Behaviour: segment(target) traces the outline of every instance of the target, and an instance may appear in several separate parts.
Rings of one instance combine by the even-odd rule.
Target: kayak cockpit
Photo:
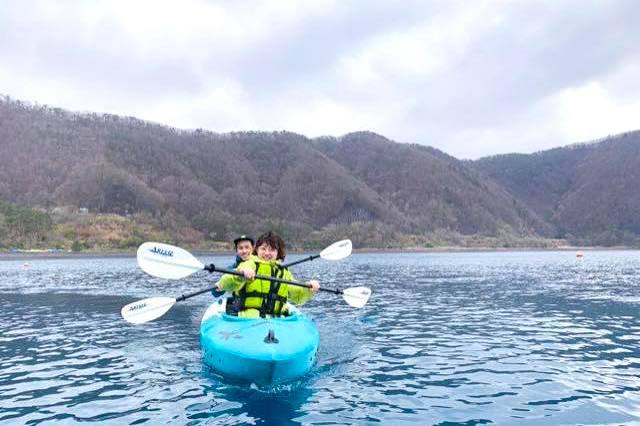
[[[229,297],[224,296],[217,298],[215,302],[211,304],[204,314],[202,320],[202,324],[212,316],[220,317],[224,316],[228,320],[238,319],[239,320],[246,320],[252,318],[245,318],[239,317],[232,315],[227,314],[226,306],[228,298]],[[271,319],[285,320],[289,318],[292,318],[300,314],[299,309],[290,303],[286,303],[286,310],[289,314],[286,316],[282,316]]]

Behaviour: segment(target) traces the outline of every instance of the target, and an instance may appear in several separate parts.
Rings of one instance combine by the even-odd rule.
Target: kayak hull
[[[259,384],[279,383],[289,381],[304,375],[310,370],[315,362],[319,341],[319,333],[314,323],[294,308],[291,316],[282,318],[260,319],[239,318],[225,314],[226,298],[221,298],[206,311],[201,323],[200,336],[204,362],[215,371],[227,377]]]

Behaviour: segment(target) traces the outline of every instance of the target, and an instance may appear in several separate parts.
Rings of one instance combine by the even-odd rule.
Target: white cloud
[[[133,115],[161,123],[170,123],[174,127],[191,129],[200,128],[220,132],[237,131],[241,126],[245,128],[252,128],[255,119],[253,110],[248,96],[237,82],[232,80],[218,81],[216,85],[205,88],[196,96],[187,96],[162,99],[158,102],[150,105],[138,105],[139,110]],[[207,127],[201,125],[208,122]]]
[[[397,141],[425,143],[462,158],[508,152],[529,152],[635,129],[640,90],[638,61],[640,29],[635,21],[640,5],[632,1],[511,2],[492,0],[474,2],[473,8],[463,1],[436,2],[404,1],[402,10],[393,2],[317,0],[301,2],[290,0],[244,2],[191,0],[178,3],[167,1],[59,1],[6,1],[0,19],[0,93],[20,99],[76,110],[131,115],[177,127],[202,128],[214,131],[287,129],[310,136],[338,135],[357,130],[372,130]]]
[[[566,139],[574,141],[587,141],[599,137],[621,133],[630,130],[634,130],[640,127],[638,120],[640,116],[640,99],[628,99],[622,100],[613,98],[605,86],[599,81],[593,81],[579,87],[565,89],[553,97],[550,101],[550,108],[556,116]]]

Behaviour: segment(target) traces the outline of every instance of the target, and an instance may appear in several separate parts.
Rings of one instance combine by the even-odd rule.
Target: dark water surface
[[[356,254],[341,262],[316,261],[291,268],[299,279],[319,277],[325,286],[342,287],[368,285],[374,293],[366,308],[356,311],[331,294],[321,294],[304,309],[315,319],[322,337],[318,363],[311,373],[295,383],[266,388],[228,382],[208,370],[202,363],[198,337],[200,316],[212,299],[208,294],[179,303],[159,321],[132,327],[120,318],[122,305],[149,296],[176,296],[205,287],[213,279],[204,273],[172,282],[151,278],[138,269],[134,258],[115,258],[0,261],[0,424],[70,423],[102,420],[114,424],[378,424],[640,424],[640,251],[587,252],[579,261],[573,252],[442,253],[417,254]],[[202,262],[229,263],[231,257],[202,257]]]

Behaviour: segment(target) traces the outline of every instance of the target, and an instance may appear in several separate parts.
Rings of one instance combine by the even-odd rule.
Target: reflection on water
[[[110,420],[119,424],[162,423],[195,424],[211,422],[218,424],[441,424],[626,424],[640,422],[640,318],[638,313],[640,268],[637,251],[589,252],[579,261],[572,252],[357,254],[342,262],[312,262],[294,267],[298,278],[320,277],[324,285],[333,287],[370,286],[375,292],[364,310],[354,310],[332,294],[322,294],[305,309],[315,318],[322,337],[318,363],[310,374],[295,382],[271,388],[226,381],[202,365],[198,337],[199,319],[211,297],[204,295],[178,304],[159,320],[142,326],[127,325],[118,315],[121,307],[135,299],[155,295],[177,296],[207,286],[213,279],[204,273],[173,282],[150,278],[138,270],[134,258],[40,260],[0,261],[0,423],[17,424],[59,420],[70,422]],[[202,261],[225,262],[225,257],[210,257]]]

